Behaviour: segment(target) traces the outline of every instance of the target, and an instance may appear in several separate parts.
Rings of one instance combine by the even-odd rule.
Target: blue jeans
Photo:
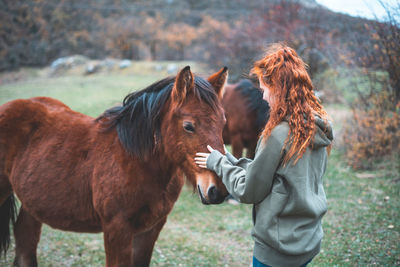
[[[272,267],[267,265],[266,265],[257,260],[253,255],[253,267]],[[299,267],[305,267],[313,260],[311,259],[305,263]]]

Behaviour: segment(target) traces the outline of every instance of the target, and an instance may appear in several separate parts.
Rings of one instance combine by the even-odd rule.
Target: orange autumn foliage
[[[374,163],[383,159],[388,156],[400,155],[400,101],[395,105],[393,99],[388,94],[382,93],[374,95],[369,98],[370,106],[367,108],[363,105],[359,103],[353,106],[353,116],[347,122],[344,127],[345,128],[343,140],[347,157],[351,166],[357,169],[367,169],[372,167]]]

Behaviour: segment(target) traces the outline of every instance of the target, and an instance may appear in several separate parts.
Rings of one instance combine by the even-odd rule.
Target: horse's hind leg
[[[236,134],[231,137],[232,153],[236,158],[241,158],[242,156],[244,146],[241,138],[240,134]]]
[[[133,266],[149,266],[154,246],[160,232],[166,221],[166,217],[156,225],[153,228],[146,232],[138,234],[134,236],[133,247]]]
[[[0,206],[4,203],[12,192],[12,189],[7,177],[7,176],[0,173]]]
[[[15,257],[14,266],[23,267],[32,267],[37,266],[37,262],[36,251],[37,247],[40,237],[42,224],[34,218],[22,207],[21,208],[16,223],[14,227],[14,232],[16,248],[16,253]]]
[[[254,159],[255,155],[256,145],[257,147],[257,142],[250,142],[249,146],[247,148],[246,157],[250,159]]]
[[[7,176],[0,173],[0,259],[3,253],[5,257],[10,244],[10,225],[15,223],[16,212],[15,199],[12,193],[12,189],[10,184],[9,184]]]

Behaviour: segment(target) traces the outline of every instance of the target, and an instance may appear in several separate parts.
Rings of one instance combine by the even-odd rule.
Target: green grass
[[[329,209],[323,220],[323,225],[325,232],[321,252],[309,266],[400,266],[400,183],[398,177],[379,172],[360,173],[348,168],[341,151],[334,149],[331,155],[325,177],[325,187],[328,198]],[[223,204],[215,206],[203,206],[197,195],[192,193],[192,189],[185,186],[161,233],[154,249],[151,266],[249,266],[252,257],[251,222],[251,206]],[[153,74],[136,72],[128,74],[116,72],[91,76],[70,75],[63,77],[48,78],[41,76],[22,82],[0,86],[0,104],[12,99],[40,95],[48,95],[60,99],[75,109],[96,117],[107,108],[120,101],[130,91],[144,87],[154,81],[166,76],[164,73]],[[71,233],[54,230],[47,226],[43,226],[41,239],[38,250],[39,266],[103,266],[105,261],[102,234],[83,234]],[[12,244],[6,259],[0,259],[0,266],[11,266],[15,249]],[[330,112],[335,122],[336,112]],[[335,123],[341,123],[339,118]]]
[[[399,218],[400,202],[400,185],[399,181],[378,173],[357,173],[347,167],[340,152],[333,150],[325,178],[325,188],[328,196],[329,210],[324,219],[324,225],[325,235],[322,252],[315,262],[323,266],[337,265],[342,266],[394,266],[400,264],[399,232],[400,228]]]

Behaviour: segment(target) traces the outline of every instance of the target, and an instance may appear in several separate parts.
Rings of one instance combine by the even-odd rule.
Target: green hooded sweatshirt
[[[327,163],[327,152],[326,147],[331,144],[333,138],[331,126],[316,116],[316,130],[314,140],[294,166],[292,160],[286,164],[282,164],[283,156],[289,148],[284,146],[289,130],[289,125],[285,120],[274,128],[266,142],[259,140],[254,160],[243,158],[238,160],[230,154],[223,155],[218,151],[213,151],[208,158],[206,167],[216,172],[222,180],[231,195],[242,203],[254,204],[253,209],[253,223],[252,236],[255,242],[254,255],[260,262],[272,266],[300,266],[310,260],[319,253],[323,232],[321,224],[321,220],[327,209],[327,202],[322,179]]]

